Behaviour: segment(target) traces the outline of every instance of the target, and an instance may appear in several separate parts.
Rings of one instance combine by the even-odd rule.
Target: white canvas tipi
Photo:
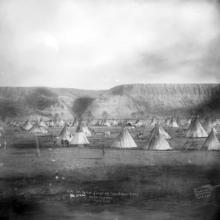
[[[151,135],[148,143],[146,147],[146,149],[151,150],[170,150],[172,149],[170,145],[163,135],[161,134],[159,130],[159,126],[155,126],[155,130],[154,131]]]
[[[54,127],[55,124],[53,120],[52,119],[49,123],[49,127]]]
[[[169,124],[169,126],[174,128],[178,128],[179,126],[175,118],[172,118]]]
[[[114,126],[118,126],[118,121],[117,120],[113,120],[112,125]]]
[[[186,126],[190,126],[193,120],[191,119],[189,119],[185,121],[184,125]]]
[[[82,132],[88,137],[91,137],[92,135],[92,134],[88,127],[86,126],[85,126],[81,128]]]
[[[169,118],[165,120],[165,125],[168,126],[170,125],[171,120]]]
[[[45,121],[41,120],[40,120],[38,124],[39,124],[40,127],[44,127],[47,128],[48,127]]]
[[[70,145],[84,145],[89,144],[89,142],[84,132],[80,131],[79,131],[75,133],[71,138],[69,142]]]
[[[199,138],[208,137],[208,134],[207,133],[201,124],[198,117],[197,119],[196,117],[196,119],[192,121],[189,127],[189,128],[186,133],[186,137],[195,138]]]
[[[106,120],[103,125],[108,127],[112,126],[111,125],[110,121]]]
[[[37,134],[47,134],[48,132],[48,130],[44,127],[42,127],[36,124],[36,125],[33,126],[29,131],[30,133]]]
[[[215,132],[215,129],[212,129],[209,135],[205,141],[202,148],[208,150],[220,150],[220,144]]]
[[[104,134],[105,137],[111,137],[111,131],[105,131]]]
[[[156,119],[154,118],[153,117],[150,123],[151,126],[155,126],[157,123]]]
[[[90,144],[87,138],[86,132],[89,131],[91,133],[88,128],[89,127],[83,126],[85,127],[81,127],[82,121],[80,120],[79,119],[78,124],[76,130],[76,132],[72,135],[70,140],[69,143],[71,145],[85,145]]]
[[[157,123],[154,128],[151,130],[150,137],[151,137],[157,132],[158,132],[166,139],[171,139],[170,135],[165,131],[163,127],[158,125]]]
[[[33,126],[28,119],[23,126],[22,128],[26,131],[29,131]]]
[[[133,138],[130,134],[127,128],[124,128],[122,132],[119,137],[119,140],[114,142],[112,145],[112,147],[123,148],[136,148],[137,146]]]

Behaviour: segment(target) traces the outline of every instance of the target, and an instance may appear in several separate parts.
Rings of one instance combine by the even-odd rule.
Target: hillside
[[[109,90],[98,99],[96,99],[91,107],[93,114],[97,116],[101,116],[103,111],[114,117],[121,115],[121,117],[144,117],[152,115],[194,114],[203,114],[210,113],[217,114],[220,109],[220,85],[216,84],[140,84],[136,85],[124,85],[115,87]]]
[[[59,118],[70,119],[74,116],[80,117],[105,118],[142,118],[154,116],[172,115],[207,114],[219,114],[220,110],[220,84],[138,84],[134,85],[122,85],[103,91],[94,91],[64,88],[30,88],[0,87],[0,116],[3,120],[9,118],[20,118],[44,116],[48,118],[61,117]]]

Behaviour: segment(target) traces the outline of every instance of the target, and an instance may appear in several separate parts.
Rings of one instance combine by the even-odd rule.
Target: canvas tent
[[[88,127],[86,126],[85,126],[81,128],[82,132],[88,137],[91,137],[92,135],[92,134]]]
[[[48,130],[44,127],[38,126],[40,125],[35,124],[29,131],[30,133],[37,134],[47,134],[48,132]]]
[[[112,124],[113,126],[117,126],[118,125],[118,121],[117,120],[113,120]]]
[[[63,141],[68,141],[69,142],[71,138],[71,134],[68,128],[67,124],[65,124],[61,130],[59,136],[58,135],[58,140]]]
[[[156,134],[157,130],[165,139],[171,139],[170,135],[165,131],[163,127],[157,124],[156,124],[152,130],[151,129],[150,136],[153,136],[155,132]]]
[[[154,131],[151,133],[148,143],[145,148],[149,150],[170,150],[172,149],[169,143],[166,139],[164,135],[160,132],[159,127],[160,126],[155,126]]]
[[[111,137],[111,131],[105,131],[104,134],[105,137]]]
[[[137,120],[134,124],[134,126],[139,127],[141,127],[145,125],[144,122],[145,121]]]
[[[186,137],[195,138],[199,138],[208,137],[208,134],[207,133],[201,124],[198,117],[196,119],[192,121],[189,127],[189,128],[186,133]]]
[[[153,117],[150,123],[151,126],[155,126],[157,123],[156,119],[154,118]]]
[[[40,127],[44,127],[47,128],[48,127],[45,121],[41,120],[40,121],[38,124]]]
[[[81,127],[82,123],[82,121],[81,120],[77,120],[78,124],[76,130],[76,131],[72,136],[71,134],[71,138],[69,142],[70,145],[85,145],[89,144],[89,141],[88,141],[86,133],[89,135],[91,135],[91,133],[88,128],[89,127],[85,126]]]
[[[29,131],[33,126],[28,119],[24,124],[22,128],[26,131]]]
[[[48,124],[49,127],[54,127],[55,125],[54,121],[52,120],[50,120]]]
[[[170,125],[170,121],[172,121],[170,119],[166,119],[165,121],[165,125],[168,126]]]
[[[169,124],[169,126],[174,128],[178,128],[179,126],[175,118],[172,118]]]
[[[191,124],[193,120],[192,119],[188,119],[186,122],[187,125],[190,125]]]
[[[123,129],[120,135],[119,136],[119,140],[115,141],[112,145],[112,147],[121,148],[136,148],[137,146],[133,138],[130,134],[127,128],[123,128]]]
[[[65,125],[65,121],[63,120],[57,120],[55,124],[56,127],[63,127]]]
[[[69,142],[70,145],[84,145],[89,144],[89,142],[84,132],[80,131],[79,131],[75,133],[71,138]]]
[[[220,150],[220,144],[218,139],[216,135],[215,129],[212,129],[209,135],[205,141],[202,147],[202,149],[211,150]]]
[[[107,120],[103,123],[103,127],[104,126],[110,127],[111,126],[111,122]]]

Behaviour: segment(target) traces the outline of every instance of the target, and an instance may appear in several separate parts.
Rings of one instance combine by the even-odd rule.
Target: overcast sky
[[[218,1],[214,0],[0,0],[0,86],[35,86],[68,87],[90,89],[105,89],[119,84],[136,83],[193,83],[220,82],[220,7]]]

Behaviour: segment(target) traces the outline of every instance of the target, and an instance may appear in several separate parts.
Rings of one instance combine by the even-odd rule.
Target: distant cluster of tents
[[[186,138],[194,139],[195,138],[206,138],[201,148],[207,150],[220,150],[220,144],[218,139],[216,135],[216,131],[213,127],[213,124],[209,121],[205,123],[206,130],[202,125],[198,117],[193,120],[187,122],[191,124],[186,131]],[[144,149],[151,150],[172,150],[172,148],[168,141],[171,137],[165,130],[164,128],[157,123],[155,119],[152,119],[151,124],[149,124],[154,126],[149,135],[147,144],[144,147]],[[60,136],[59,135],[60,140],[64,140],[69,142],[69,144],[77,145],[84,144],[89,144],[87,137],[91,137],[92,133],[87,126],[81,128],[81,130],[72,135],[66,131],[68,131],[67,126],[62,130]],[[113,142],[111,146],[117,148],[136,148],[138,147],[134,139],[130,133],[128,127],[123,127],[117,139]],[[170,119],[172,120],[167,120],[166,124],[174,128],[179,128],[178,122],[174,119]],[[110,131],[107,132],[109,133],[105,132],[105,136],[110,136]]]
[[[45,122],[43,121],[38,122],[40,123],[37,123],[33,124],[29,122],[31,121],[26,121],[22,127],[22,129],[31,133],[40,134],[47,134],[48,132],[47,126]]]
[[[148,136],[147,142],[143,148],[149,150],[171,150],[172,146],[170,144],[168,140],[172,138],[158,121],[154,117],[152,120],[147,122],[143,120],[127,120],[123,122],[118,120],[94,120],[90,122],[91,126],[121,126],[121,131],[117,138],[111,145],[112,147],[119,148],[136,148],[138,147],[134,139],[130,133],[128,127],[144,127],[148,125],[153,127],[149,135],[142,134],[144,137]],[[93,131],[86,125],[84,125],[75,120],[71,122],[58,121],[59,123],[51,121],[46,122],[42,119],[34,123],[33,123],[28,120],[24,123],[19,125],[23,131],[28,132],[32,134],[48,134],[48,128],[50,127],[61,126],[62,128],[56,139],[56,143],[62,145],[89,145],[90,143],[88,137],[93,136]],[[213,122],[208,118],[202,126],[198,116],[192,120],[185,120],[183,123],[189,125],[185,132],[185,137],[192,140],[188,142],[192,144],[194,139],[202,138],[206,138],[203,144],[200,149],[213,150],[220,150],[220,144],[218,139],[216,135],[216,131]],[[181,125],[179,124],[175,118],[165,120],[165,126],[178,129]],[[105,131],[104,134],[105,137],[111,137],[111,131]],[[76,128],[74,131],[69,127]],[[0,137],[2,136],[0,126]],[[15,122],[13,125],[15,126]]]
[[[72,126],[70,125],[74,122],[67,122],[67,123],[63,120],[54,121],[52,120],[46,121],[41,118],[40,119],[35,121],[27,120],[25,122],[21,121],[11,121],[9,124],[10,127],[14,127],[19,128],[24,131],[29,131],[34,127],[43,127],[47,128],[52,127],[50,128],[58,127],[62,127],[66,124],[68,124],[68,126]],[[37,129],[32,129],[35,130]]]

